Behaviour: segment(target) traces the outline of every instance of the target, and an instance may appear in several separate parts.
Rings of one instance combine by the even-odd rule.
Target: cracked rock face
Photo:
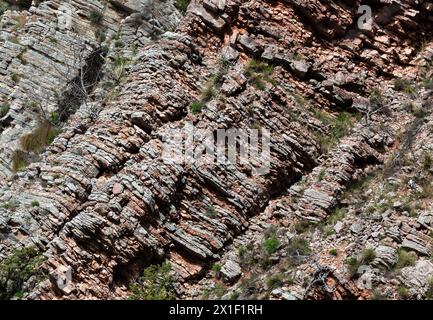
[[[60,8],[63,1],[51,0],[16,10],[8,10],[1,16],[0,49],[0,103],[9,106],[0,119],[0,262],[22,248],[35,246],[44,258],[40,268],[47,276],[42,282],[26,281],[25,299],[87,299],[128,298],[131,287],[146,267],[168,261],[175,280],[176,298],[209,298],[310,299],[366,299],[381,296],[399,299],[403,286],[412,297],[423,299],[428,296],[432,253],[431,180],[428,156],[431,151],[430,115],[433,44],[428,41],[432,28],[430,1],[375,1],[372,30],[357,29],[359,1],[326,1],[192,0],[183,16],[171,0],[71,1],[68,8]],[[218,130],[237,128],[249,133],[270,131],[270,169],[259,175],[259,161],[224,163],[211,160],[207,153],[198,161],[168,161],[164,156],[166,137],[175,132],[185,132],[192,126],[218,136]],[[13,159],[25,146],[25,137],[39,127],[41,114],[54,117],[69,100],[75,103],[56,124],[60,133],[23,167],[14,171]],[[177,149],[203,151],[202,136],[176,145]],[[411,82],[399,89],[394,79],[405,77]],[[78,98],[69,91],[77,87],[86,89]],[[212,266],[219,265],[219,272],[212,272]]]

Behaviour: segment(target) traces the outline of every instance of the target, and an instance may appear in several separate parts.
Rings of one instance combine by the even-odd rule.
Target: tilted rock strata
[[[189,295],[187,288],[207,273],[210,263],[221,258],[226,248],[240,235],[247,234],[269,210],[270,205],[317,166],[324,171],[324,179],[316,183],[311,179],[304,190],[298,190],[298,199],[289,205],[279,205],[275,215],[291,217],[286,223],[292,224],[295,217],[317,222],[325,219],[338,202],[343,191],[369,166],[381,163],[389,144],[387,133],[355,127],[350,138],[342,140],[323,163],[316,133],[329,134],[329,128],[314,116],[314,110],[349,110],[367,108],[367,93],[393,72],[402,72],[402,67],[414,58],[416,41],[401,44],[400,39],[420,39],[421,29],[430,29],[415,22],[429,14],[425,6],[402,2],[397,10],[387,4],[376,1],[381,7],[376,17],[379,22],[371,33],[361,33],[352,25],[360,1],[351,1],[349,5],[311,1],[227,1],[193,1],[176,32],[166,32],[155,42],[136,42],[140,47],[134,64],[130,69],[117,97],[104,103],[95,121],[81,127],[79,118],[72,117],[65,132],[58,137],[43,156],[42,161],[31,165],[14,180],[4,192],[3,199],[19,201],[20,206],[13,210],[0,209],[0,229],[2,233],[2,257],[6,256],[19,246],[35,243],[42,248],[47,259],[43,266],[50,277],[25,296],[32,299],[125,297],[128,285],[144,266],[168,258],[180,284],[179,293]],[[252,167],[165,163],[161,156],[163,146],[161,139],[169,130],[182,128],[190,122],[203,129],[261,127],[272,131],[271,172],[264,176],[252,176]],[[188,112],[191,102],[200,99],[201,91],[219,70],[221,57],[231,62],[215,97],[209,100],[201,113],[194,116]],[[249,60],[254,57],[275,65],[271,80],[259,89],[243,71]],[[322,269],[320,277],[330,277],[342,286],[338,297],[359,297],[363,294],[337,272]],[[240,276],[237,266],[226,262],[222,271],[231,282]],[[64,287],[57,286],[65,270],[72,270],[73,282]],[[214,207],[216,218],[205,214],[209,207]],[[418,244],[421,238],[414,235],[408,245]],[[409,18],[401,13],[408,8],[415,10]],[[295,98],[301,94],[312,102],[304,103]],[[40,207],[30,208],[34,199],[40,202]],[[305,292],[306,296],[320,298],[320,294]],[[326,11],[336,12],[329,20]],[[305,272],[313,274],[313,268],[307,268]]]

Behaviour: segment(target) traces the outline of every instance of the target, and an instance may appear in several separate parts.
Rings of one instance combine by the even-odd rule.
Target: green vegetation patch
[[[38,281],[43,280],[43,274],[40,268],[41,265],[44,260],[43,256],[40,254],[36,247],[32,246],[17,250],[10,256],[0,263],[0,299],[4,300],[13,298],[14,297],[21,297],[23,294],[23,284],[33,276],[38,277]]]
[[[140,279],[139,283],[131,285],[130,290],[132,291],[132,295],[130,297],[131,300],[171,300],[175,299],[174,282],[174,278],[170,274],[171,267],[169,263],[165,262],[160,265],[152,265],[144,270],[143,275]]]

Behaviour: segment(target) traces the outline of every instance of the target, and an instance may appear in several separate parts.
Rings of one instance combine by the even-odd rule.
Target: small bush
[[[324,179],[326,172],[326,170],[324,169],[322,169],[317,176],[316,180],[318,181],[316,182],[320,182]]]
[[[28,166],[29,162],[29,155],[25,152],[21,150],[18,149],[14,151],[12,155],[12,169],[16,172],[20,171],[24,169]]]
[[[354,257],[348,257],[345,261],[345,262],[348,266],[349,273],[352,278],[356,273],[360,265],[360,262]]]
[[[300,220],[302,221],[297,221],[294,225],[294,227],[295,231],[299,234],[301,234],[307,231],[308,231],[311,226],[309,222],[308,221]]]
[[[371,248],[367,248],[369,249],[365,249],[362,254],[362,264],[367,264],[367,265],[371,263],[375,258],[376,257],[375,250]]]
[[[423,153],[423,162],[422,160],[423,169],[427,171],[430,169],[431,169],[433,162],[432,158],[429,152],[425,151]]]
[[[201,99],[202,103],[208,102],[210,100],[216,95],[216,91],[215,89],[214,82],[213,81],[209,81],[204,88],[201,93]]]
[[[335,249],[331,249],[329,252],[330,255],[337,256],[338,254],[338,253],[337,249],[333,248]]]
[[[369,99],[370,103],[371,104],[377,106],[383,106],[385,102],[385,98],[380,90],[376,89],[370,93]]]
[[[166,262],[160,265],[152,265],[144,270],[143,275],[140,279],[140,283],[134,284],[130,287],[132,294],[130,298],[132,300],[172,300],[175,298],[174,289],[174,278],[169,274],[171,267],[169,263]]]
[[[13,298],[15,296],[23,296],[23,284],[33,276],[37,276],[42,277],[42,273],[39,268],[44,259],[35,246],[17,250],[10,256],[2,261],[0,264],[0,299],[4,300]]]
[[[290,242],[288,246],[287,247],[287,253],[290,260],[289,261],[291,265],[296,265],[300,263],[306,256],[310,255],[311,251],[308,240],[302,237],[294,237]]]
[[[402,286],[397,289],[397,291],[398,295],[404,300],[408,299],[409,297],[409,292],[407,288]]]
[[[426,114],[422,107],[413,102],[409,102],[406,107],[408,111],[412,113],[416,118],[424,118]]]
[[[213,271],[215,276],[218,277],[220,272],[221,272],[222,266],[219,264],[214,264],[212,267],[212,271]]]
[[[353,118],[351,114],[347,112],[343,112],[339,113],[337,117],[333,118],[329,115],[322,111],[316,111],[314,114],[316,118],[322,122],[325,125],[329,126],[329,133],[325,135],[321,134],[317,134],[318,141],[322,149],[322,153],[326,153],[332,147],[338,143],[340,139],[347,135],[351,126],[353,122]]]
[[[3,0],[0,0],[0,18],[9,8],[9,4]]]
[[[272,290],[282,287],[283,284],[285,279],[284,275],[280,273],[277,273],[268,278],[266,282],[269,289]]]
[[[411,80],[402,78],[398,78],[394,80],[394,89],[398,91],[402,91],[406,92],[406,91],[408,87],[412,87],[413,83]]]
[[[0,118],[4,117],[8,113],[10,109],[10,105],[8,104],[1,104],[0,107]]]
[[[253,59],[247,63],[244,69],[244,74],[248,79],[249,82],[254,85],[260,90],[264,90],[266,87],[265,82],[273,83],[271,76],[273,72],[273,67],[264,62]]]
[[[40,205],[41,204],[37,201],[35,200],[31,202],[31,206],[34,207],[39,207]]]
[[[398,260],[395,267],[396,269],[400,269],[406,267],[415,265],[417,258],[417,256],[415,252],[409,252],[403,249],[400,249],[398,252]]]
[[[21,79],[21,76],[19,74],[15,73],[14,72],[11,76],[11,80],[16,83],[19,83]]]
[[[266,241],[263,242],[263,246],[265,250],[268,254],[272,254],[276,252],[280,244],[279,240],[274,236],[271,237],[264,240]]]
[[[196,114],[200,113],[204,107],[204,104],[202,102],[198,101],[195,101],[191,104],[190,109],[191,113],[195,115]]]
[[[345,260],[347,261],[345,261],[348,266],[349,273],[352,278],[356,273],[358,269],[361,265],[367,265],[371,263],[376,257],[376,255],[374,249],[370,248],[368,248],[363,251],[359,260],[358,259],[354,257],[350,257]]]
[[[241,267],[248,269],[249,268],[253,265],[255,265],[257,262],[254,256],[254,248],[253,244],[250,243],[246,246],[241,246],[238,250],[238,254]]]
[[[97,10],[92,10],[89,15],[89,20],[90,20],[92,24],[96,25],[100,25],[102,21],[104,16],[103,13]]]
[[[217,213],[214,206],[213,207],[212,205],[208,207],[206,214],[207,216],[213,219],[217,217],[218,214]]]
[[[19,207],[19,203],[15,200],[10,200],[12,201],[9,201],[3,204],[2,207],[5,209],[15,209]]]
[[[222,284],[216,284],[212,291],[215,296],[219,299],[222,298],[227,291],[227,288]]]
[[[188,6],[190,2],[190,0],[176,0],[175,5],[178,10],[182,12],[186,12]]]

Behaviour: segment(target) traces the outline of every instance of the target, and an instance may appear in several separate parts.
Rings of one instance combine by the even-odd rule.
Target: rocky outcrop
[[[355,182],[384,165],[398,146],[397,136],[414,117],[404,109],[401,95],[388,84],[391,77],[407,73],[416,77],[417,71],[413,62],[423,33],[431,30],[428,6],[402,1],[391,4],[378,1],[373,30],[360,32],[354,25],[360,1],[351,1],[345,5],[318,1],[193,1],[176,29],[179,16],[171,1],[149,1],[71,2],[76,13],[74,30],[57,30],[47,22],[55,21],[59,1],[47,1],[22,13],[8,11],[1,21],[7,25],[20,14],[27,17],[23,29],[6,31],[0,53],[5,56],[2,77],[9,77],[21,66],[23,54],[30,62],[28,77],[18,82],[2,79],[1,101],[12,100],[6,128],[1,133],[3,157],[16,147],[24,129],[17,121],[31,125],[36,120],[24,105],[25,97],[33,91],[40,99],[67,85],[80,74],[83,67],[67,57],[81,51],[86,58],[98,49],[105,54],[100,70],[101,75],[86,99],[64,122],[62,132],[35,163],[13,176],[6,166],[0,168],[4,178],[0,201],[10,204],[0,210],[0,259],[7,257],[18,247],[35,244],[47,258],[42,267],[49,279],[30,287],[24,298],[35,299],[120,298],[128,296],[128,288],[145,266],[168,260],[176,277],[178,297],[199,297],[203,288],[212,288],[215,284],[209,269],[211,264],[220,262],[222,279],[235,294],[248,274],[238,254],[239,248],[249,243],[255,246],[255,253],[262,261],[257,268],[257,297],[269,297],[267,278],[284,266],[284,277],[292,278],[291,284],[273,292],[273,297],[280,299],[360,299],[369,297],[368,286],[355,284],[344,262],[349,256],[360,255],[357,271],[374,283],[388,283],[371,268],[359,252],[368,244],[375,248],[376,255],[371,265],[383,265],[390,268],[396,263],[395,249],[401,247],[430,255],[429,235],[398,209],[382,216],[363,219],[353,211],[327,240],[315,227],[326,223],[339,205],[345,204],[345,196]],[[199,162],[169,161],[164,157],[165,138],[171,133],[188,130],[191,125],[216,135],[218,129],[236,128],[271,132],[270,170],[262,175],[256,175],[261,163],[216,163],[207,153]],[[49,74],[43,64],[75,70],[66,79]],[[199,152],[203,146],[199,138],[180,143]],[[31,32],[37,25],[52,33],[57,41],[42,39],[41,31]],[[20,56],[21,45],[10,39],[11,35],[22,39],[29,49]],[[309,249],[299,236],[311,226]],[[382,95],[373,100],[369,92],[387,84]],[[96,24],[107,30],[107,39],[101,39],[100,28]],[[428,101],[428,91],[423,91],[419,98]],[[105,8],[103,17],[92,11]],[[270,237],[268,230],[277,228]],[[389,242],[379,242],[388,236]]]

